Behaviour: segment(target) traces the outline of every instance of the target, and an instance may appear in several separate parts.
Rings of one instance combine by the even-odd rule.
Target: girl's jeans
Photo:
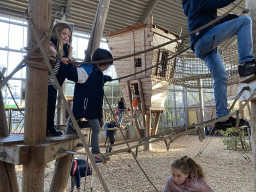
[[[99,137],[100,129],[104,124],[103,118],[98,118],[100,119],[87,119],[87,120],[89,123],[91,127],[92,131],[91,137],[91,141],[92,153],[95,154],[96,154],[100,152],[99,145]]]
[[[200,39],[195,43],[194,47],[194,51],[196,56],[204,61],[213,77],[214,83],[214,93],[216,108],[216,117],[222,117],[230,113],[227,107],[227,91],[228,75],[225,70],[220,54],[217,49],[218,45],[236,35],[237,35],[238,51],[239,59],[239,63],[241,63],[253,60],[255,58],[253,54],[252,22],[251,18],[247,16],[243,16],[223,23],[213,28],[209,31]]]

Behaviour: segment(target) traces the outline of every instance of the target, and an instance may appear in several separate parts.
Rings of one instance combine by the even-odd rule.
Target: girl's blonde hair
[[[195,179],[196,178],[204,178],[204,174],[202,169],[200,165],[199,165],[192,159],[186,156],[185,156],[181,158],[173,161],[172,163],[171,161],[171,167],[180,170],[183,174],[187,175],[188,174],[187,182],[188,180],[188,182]]]
[[[72,30],[71,26],[66,23],[57,23],[56,25],[55,23],[52,34],[52,38],[57,40],[57,48],[58,56],[60,57],[64,56],[63,43],[61,36],[62,31],[65,29],[69,29],[71,33],[68,44],[69,53],[68,58],[71,59],[72,57]]]

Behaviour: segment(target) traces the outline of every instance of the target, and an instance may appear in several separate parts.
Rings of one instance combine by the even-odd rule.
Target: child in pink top
[[[171,165],[172,175],[168,177],[163,192],[213,192],[213,190],[208,186],[204,180],[204,175],[201,166],[196,163],[193,159],[189,158],[185,156],[172,162]]]

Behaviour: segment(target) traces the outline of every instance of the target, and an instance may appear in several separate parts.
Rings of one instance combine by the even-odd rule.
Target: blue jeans
[[[121,123],[122,121],[123,114],[123,110],[118,110],[118,114],[119,118],[118,123]]]
[[[226,22],[219,25],[213,28],[209,31],[200,39],[195,43],[194,47],[194,51],[196,56],[204,61],[210,72],[213,77],[214,83],[214,93],[216,108],[216,117],[222,117],[230,113],[227,107],[227,91],[228,75],[225,70],[220,54],[217,49],[218,45],[236,35],[237,36],[239,63],[241,63],[253,60],[255,58],[253,54],[252,22],[251,18],[247,16],[243,16]]]
[[[99,137],[100,129],[104,124],[103,118],[98,118],[100,119],[87,119],[87,121],[88,121],[90,125],[92,130],[91,137],[91,141],[92,153],[95,154],[99,153],[100,152],[99,145]]]

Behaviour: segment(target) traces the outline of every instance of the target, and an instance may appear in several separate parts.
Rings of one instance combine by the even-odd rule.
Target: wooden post
[[[175,84],[173,87],[174,92],[173,90],[173,97],[174,111],[174,126],[177,126],[177,118],[176,103],[176,93]],[[168,124],[168,114],[167,116],[167,126]]]
[[[161,113],[161,111],[157,111],[156,114],[154,122],[153,128],[151,133],[153,134],[157,134],[158,130],[158,126]]]
[[[146,136],[151,136],[151,111],[150,109],[148,114],[146,114],[146,126],[147,124],[146,129]],[[151,148],[151,144],[147,143],[149,144],[145,144],[144,146],[144,150],[150,150]]]
[[[204,104],[203,95],[203,91],[201,87],[201,79],[198,79],[199,93],[199,103],[200,107],[199,105],[200,109],[200,118],[199,122],[202,123],[204,120]],[[200,130],[204,140],[205,138],[205,129],[204,127]]]
[[[251,120],[252,124],[251,129],[251,138],[252,152],[254,167],[254,179],[255,191],[256,189],[256,151],[255,153],[256,148],[255,143],[256,145],[256,100],[252,100],[251,103]],[[247,9],[248,7],[249,9],[249,16],[251,17],[252,21],[252,34],[254,34],[253,37],[253,52],[255,57],[256,55],[256,17],[256,1],[254,0],[246,0],[245,4]]]
[[[1,88],[0,90],[0,136],[5,137],[9,135],[8,129],[6,116],[4,102],[3,103],[3,98]]]
[[[9,126],[8,124],[9,130],[9,134],[11,134],[12,130],[12,109],[9,109],[8,115],[9,114],[8,118],[9,120],[8,119],[9,123],[8,121]]]
[[[146,112],[145,101],[144,97],[143,88],[142,84],[141,79],[138,79],[138,83],[139,93],[141,101],[142,107],[141,105],[142,111],[142,115],[143,125],[145,129],[147,127],[145,118]]]
[[[90,59],[91,55],[100,45],[101,40],[107,15],[110,3],[110,0],[100,0],[98,6],[91,34],[87,50],[86,51],[85,61],[88,61],[86,60]]]
[[[1,177],[0,182],[0,192],[18,192],[19,190],[16,174],[15,169],[15,165],[1,161],[0,162],[0,173]],[[0,90],[0,137],[7,137],[9,134],[6,117],[4,104],[2,94],[1,88]]]
[[[136,32],[132,31],[130,35],[130,46],[131,54],[135,53],[135,35],[134,33]],[[132,68],[130,69],[132,70],[131,73],[135,73],[136,72],[135,61],[135,56],[132,56],[131,59]],[[135,76],[136,78],[136,75]]]
[[[141,101],[142,107],[142,114],[145,115],[146,115],[146,111],[145,102],[143,90],[141,79],[138,79],[138,83],[139,93]]]
[[[69,154],[65,156],[61,158],[60,157],[57,161],[57,165],[55,167],[54,174],[50,188],[50,192],[64,192],[66,189],[69,176],[70,170],[71,168],[73,156],[72,154]]]
[[[131,92],[130,83],[128,80],[127,82],[128,94],[130,102],[130,106],[131,110],[129,111],[131,111],[131,115],[133,115],[133,111],[132,102],[132,97]]]
[[[45,164],[38,164],[36,161],[36,145],[44,142],[46,138],[46,121],[47,105],[48,71],[47,67],[43,67],[45,63],[43,57],[39,49],[33,55],[40,58],[28,60],[27,64],[26,87],[25,110],[26,114],[25,118],[24,141],[25,144],[29,144],[31,146],[30,151],[30,161],[26,164],[23,165],[23,178],[22,182],[23,186],[23,191],[30,192],[44,192],[44,172]],[[40,37],[50,28],[51,22],[51,0],[42,0],[34,1],[28,0],[28,13],[32,20]],[[29,47],[37,43],[29,24],[28,31],[28,43]],[[43,47],[45,50],[49,50],[49,36],[43,43]],[[37,63],[41,66],[37,68],[36,64],[30,65],[30,60]]]
[[[187,88],[185,87],[183,87],[183,107],[184,105],[183,109],[184,113],[184,118],[185,126],[188,126],[188,119],[187,104]]]

